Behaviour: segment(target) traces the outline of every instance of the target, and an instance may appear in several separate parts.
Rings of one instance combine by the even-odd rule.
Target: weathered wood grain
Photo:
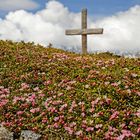
[[[87,9],[83,9],[82,12],[82,16],[80,17],[82,17],[81,21],[82,23],[81,22],[82,28],[82,30],[86,29],[85,30],[87,29]],[[82,50],[83,54],[87,54],[87,34],[82,34]]]
[[[83,9],[82,12],[81,20],[81,24],[82,28],[81,26],[82,29],[70,29],[65,31],[65,34],[68,35],[82,35],[82,52],[83,54],[87,54],[87,35],[96,34],[103,34],[103,28],[88,29],[87,28],[87,9]]]
[[[99,34],[103,34],[103,28],[96,28],[98,29],[94,28],[96,29],[74,29],[66,30],[65,34],[68,35],[86,35]]]

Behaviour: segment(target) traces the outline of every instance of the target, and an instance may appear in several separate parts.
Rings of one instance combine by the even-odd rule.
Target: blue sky
[[[88,10],[89,14],[97,17],[98,16],[100,17],[105,16],[109,16],[115,14],[115,13],[120,11],[124,11],[135,5],[140,5],[140,0],[57,0],[62,3],[67,7],[68,7],[70,11],[74,12],[78,12],[81,11],[82,8],[88,8]],[[41,9],[45,8],[45,3],[49,1],[48,0],[31,0],[34,2],[38,4],[38,7],[37,7],[33,9],[28,9],[28,11],[35,12]],[[5,10],[1,10],[1,8],[0,7],[0,17],[3,18],[9,12]],[[8,0],[11,2],[17,0]],[[2,0],[0,0],[0,5],[1,3]],[[25,0],[21,0],[19,1],[23,1]]]
[[[72,11],[74,12],[78,12],[83,8],[88,8],[88,10],[90,14],[105,15],[111,15],[119,11],[124,11],[135,5],[140,5],[140,0],[57,0],[62,3]],[[41,7],[44,7],[46,0],[36,0],[39,4],[40,2]]]
[[[72,49],[76,51],[81,49],[81,36],[65,36],[65,30],[72,28],[72,29],[81,27],[81,15],[79,14],[82,8],[88,8],[88,28],[103,28],[105,32],[101,35],[96,35],[88,36],[88,51],[92,52],[95,51],[108,51],[122,54],[128,52],[135,54],[140,53],[140,43],[139,39],[140,35],[140,32],[138,32],[140,29],[139,22],[140,24],[140,0],[59,0],[55,1],[41,0],[0,0],[0,19],[0,35],[0,39],[8,39],[12,40],[17,41],[23,40],[27,42],[34,41],[35,43],[39,43],[46,46],[50,43],[52,43],[54,47],[58,48],[71,50]],[[11,11],[15,11],[9,14],[7,14]],[[65,8],[66,6],[69,10],[69,11]],[[47,2],[47,9],[46,7]]]

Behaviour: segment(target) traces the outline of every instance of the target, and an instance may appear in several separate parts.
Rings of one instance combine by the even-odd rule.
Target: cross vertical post
[[[82,11],[82,15],[81,18],[82,16],[81,22],[82,20],[81,26],[82,24],[82,29],[85,30],[87,29],[87,9],[83,9]],[[87,35],[86,34],[82,34],[82,50],[83,54],[87,54]]]

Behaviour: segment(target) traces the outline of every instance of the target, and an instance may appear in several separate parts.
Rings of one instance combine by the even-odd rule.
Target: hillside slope
[[[15,132],[16,136],[18,137],[19,132],[24,129],[32,130],[43,135],[43,139],[46,139],[50,137],[77,139],[104,139],[109,140],[123,138],[138,139],[140,135],[140,59],[131,59],[111,55],[113,54],[106,53],[95,55],[90,55],[84,56],[52,48],[43,48],[42,46],[31,43],[26,43],[22,42],[18,43],[14,43],[10,41],[0,41],[0,118],[0,122],[11,131]]]

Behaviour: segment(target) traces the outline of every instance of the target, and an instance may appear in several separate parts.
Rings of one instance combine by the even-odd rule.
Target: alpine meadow
[[[0,0],[0,140],[140,140],[140,0],[107,0],[79,0],[4,0]]]
[[[49,139],[82,139],[86,140],[95,139],[115,140],[126,139],[138,139],[140,135],[140,66],[140,58],[125,58],[121,56],[117,56],[110,53],[104,53],[88,55],[82,55],[52,48],[45,48],[39,45],[35,45],[32,43],[17,42],[13,43],[12,41],[0,41],[0,80],[0,121],[2,125],[12,132],[14,132],[14,137],[18,139],[22,130],[29,130],[42,135],[42,139],[46,140]]]

